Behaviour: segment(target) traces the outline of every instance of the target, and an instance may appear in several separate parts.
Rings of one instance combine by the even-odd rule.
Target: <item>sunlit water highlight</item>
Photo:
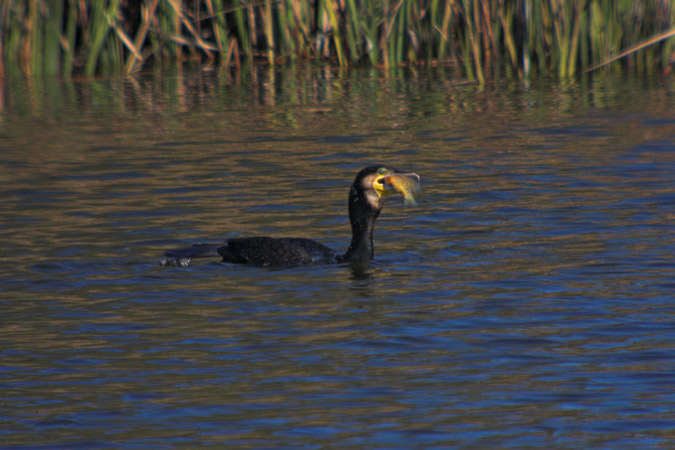
[[[382,80],[376,72],[337,73],[257,74],[248,84],[206,76],[48,87],[46,99],[36,99],[16,86],[9,92],[1,124],[0,277],[2,290],[0,444],[4,448],[190,448],[210,444],[238,448],[497,448],[668,448],[675,438],[675,106],[673,85],[603,84],[585,86],[482,89],[432,77],[408,76]],[[379,161],[422,175],[422,196],[416,208],[406,208],[394,200],[385,207],[375,232],[376,259],[366,273],[339,266],[270,270],[206,262],[186,268],[158,266],[159,257],[166,248],[248,234],[312,237],[342,252],[349,243],[346,201],[349,184],[360,167]]]

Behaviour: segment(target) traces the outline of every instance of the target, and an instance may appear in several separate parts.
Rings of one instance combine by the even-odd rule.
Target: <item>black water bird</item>
[[[275,267],[345,263],[365,264],[374,257],[373,232],[375,223],[383,207],[385,199],[397,193],[403,195],[406,204],[415,204],[414,195],[419,189],[419,175],[412,173],[405,173],[386,166],[371,166],[365,168],[358,173],[350,189],[348,200],[349,217],[352,231],[352,238],[349,247],[344,255],[340,255],[328,247],[308,238],[275,238],[260,236],[228,239],[225,243],[211,244],[197,244],[190,247],[167,251],[161,261],[162,265],[178,265],[187,266],[193,258],[214,257],[221,256],[223,262],[246,264],[265,267]]]

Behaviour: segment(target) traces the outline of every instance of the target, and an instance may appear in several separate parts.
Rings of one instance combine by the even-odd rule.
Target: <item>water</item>
[[[670,448],[675,437],[675,232],[675,85],[661,81],[605,80],[561,86],[459,86],[441,73],[382,76],[380,72],[301,70],[297,72],[261,72],[238,79],[206,73],[94,82],[48,83],[38,89],[15,81],[7,87],[0,126],[0,241],[1,325],[0,332],[0,447],[10,449],[177,449],[211,445],[232,448]],[[417,207],[407,208],[395,200],[386,205],[375,231],[376,259],[366,272],[338,266],[269,270],[204,261],[187,268],[158,266],[160,255],[168,248],[250,234],[312,237],[343,253],[349,241],[345,199],[354,174],[373,161],[420,173],[423,192]]]

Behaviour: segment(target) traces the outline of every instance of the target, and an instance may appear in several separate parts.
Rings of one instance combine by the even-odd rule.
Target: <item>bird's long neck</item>
[[[352,187],[349,197],[349,214],[352,231],[352,237],[350,245],[347,251],[342,257],[338,258],[339,262],[368,262],[374,257],[373,232],[376,220],[379,215],[379,209],[373,208],[365,197],[365,193]]]

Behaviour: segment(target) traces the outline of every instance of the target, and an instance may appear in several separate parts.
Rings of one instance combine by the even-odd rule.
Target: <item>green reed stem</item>
[[[250,61],[252,61],[253,51],[251,41],[251,30],[247,27],[245,19],[245,14],[247,10],[246,4],[243,2],[246,0],[235,0],[234,11],[236,23],[236,30],[238,39],[241,44],[242,51],[247,55]]]
[[[338,14],[336,10],[337,6],[337,2],[333,0],[324,0],[324,5],[329,17],[329,22],[331,26],[333,34],[333,40],[337,54],[338,60],[340,66],[347,66],[347,61],[344,52],[340,29],[340,24],[338,21]]]
[[[92,40],[90,49],[85,68],[85,74],[88,76],[93,76],[96,69],[97,64],[103,62],[102,51],[111,28],[111,23],[116,17],[121,0],[110,0],[106,10],[104,2],[91,2],[92,11],[91,22],[91,31]]]
[[[63,63],[62,67],[63,75],[67,77],[71,77],[74,68],[75,48],[76,43],[75,40],[77,29],[77,7],[76,0],[68,0],[68,11],[65,28],[64,41]]]
[[[62,0],[49,0],[47,4],[48,8],[44,23],[44,41],[43,45],[44,57],[44,74],[52,76],[56,75],[60,72],[61,56],[61,46],[60,42],[63,16],[63,11],[64,5]]]

